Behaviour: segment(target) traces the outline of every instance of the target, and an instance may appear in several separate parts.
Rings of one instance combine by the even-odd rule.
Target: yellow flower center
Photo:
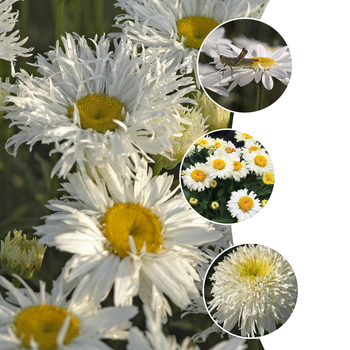
[[[224,168],[225,168],[226,164],[225,161],[224,161],[220,159],[215,159],[213,163],[213,165],[216,169],[221,170]]]
[[[124,104],[120,102],[117,98],[103,94],[93,94],[87,95],[76,102],[79,113],[81,127],[84,129],[93,129],[98,132],[103,133],[107,131],[116,129],[119,126],[112,120],[124,121],[126,110]],[[73,117],[74,107],[69,105],[68,110],[68,115],[71,119]]]
[[[146,246],[147,252],[156,253],[162,249],[162,225],[157,215],[153,214],[150,210],[136,203],[118,203],[107,210],[104,217],[101,221],[101,224],[104,225],[104,235],[107,239],[109,243],[108,248],[122,258],[126,257],[130,251],[129,240],[130,234],[133,238],[138,253],[145,244]]]
[[[198,182],[203,182],[205,180],[206,176],[206,173],[205,175],[204,171],[197,169],[194,170],[190,173],[192,174],[190,174],[193,179]]]
[[[33,306],[25,309],[19,313],[14,323],[17,337],[21,339],[23,346],[30,349],[30,339],[33,338],[35,342],[39,344],[39,349],[52,350],[57,349],[56,339],[65,319],[69,314],[70,318],[70,323],[63,343],[66,345],[79,334],[79,322],[78,318],[74,316],[66,310],[54,305],[45,305]]]
[[[244,212],[248,212],[253,208],[254,204],[254,203],[253,199],[248,196],[244,196],[239,199],[238,204],[239,208]]]
[[[273,266],[270,260],[264,257],[257,256],[253,258],[252,257],[248,258],[238,265],[236,265],[236,270],[241,278],[245,278],[252,282],[257,280],[258,276],[262,279],[271,274],[273,270]]]
[[[237,151],[233,148],[227,147],[225,148],[225,152],[229,154]]]
[[[249,153],[253,152],[254,151],[260,150],[260,148],[256,146],[252,146],[248,148]]]
[[[215,148],[219,148],[220,147],[222,143],[218,141],[215,141],[213,147]]]
[[[185,43],[186,47],[191,47],[197,49],[199,49],[202,43],[208,34],[215,28],[220,24],[218,22],[211,18],[199,16],[190,16],[177,21],[177,28],[179,37],[183,36],[186,38]]]
[[[258,59],[258,61],[257,62],[253,62],[253,66],[256,68],[259,68],[259,65],[263,67],[265,69],[269,69],[275,67],[277,64],[277,62],[273,59],[266,57],[252,57],[252,59]]]
[[[200,143],[201,146],[204,146],[208,144],[208,141],[206,140],[202,140]]]
[[[237,161],[234,161],[233,163],[234,167],[234,171],[238,171],[242,169],[242,165],[241,162]]]
[[[241,133],[243,134],[241,136],[246,139],[249,139],[253,137],[245,133]]]
[[[264,167],[267,165],[267,161],[266,157],[265,157],[262,155],[257,155],[256,157],[255,155],[254,161],[257,166]]]

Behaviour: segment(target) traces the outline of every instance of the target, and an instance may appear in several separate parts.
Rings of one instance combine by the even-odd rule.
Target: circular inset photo
[[[204,90],[211,99],[219,105],[229,110],[239,112],[250,112],[260,110],[274,103],[284,92],[290,81],[292,69],[292,62],[289,48],[280,34],[271,27],[258,20],[245,18],[233,20],[220,25],[210,33],[204,42],[199,52],[198,59],[198,73],[200,82]],[[213,44],[213,40],[224,28],[227,44],[220,42]],[[208,50],[206,42],[212,43],[211,51]]]
[[[296,305],[298,291],[296,277],[290,264],[280,253],[266,246],[257,244],[246,244],[227,249],[216,258],[208,269],[204,280],[203,291],[203,297],[206,308],[213,321],[222,329],[233,335],[248,338],[260,337],[271,333],[278,329],[289,319]]]
[[[273,163],[269,154],[262,144],[253,137],[245,133],[230,129],[223,129],[206,134],[197,140],[189,149],[183,159],[180,169],[180,181],[183,195],[194,210],[203,217],[216,223],[225,224],[230,224],[244,221],[249,219],[261,211],[268,201],[272,193],[275,179]]]

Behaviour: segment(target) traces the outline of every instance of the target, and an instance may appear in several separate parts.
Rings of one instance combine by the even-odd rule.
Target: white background
[[[272,157],[276,175],[275,187],[269,202],[262,212],[248,221],[233,225],[234,245],[245,243],[258,243],[266,245],[278,251],[290,262],[297,276],[299,293],[296,308],[288,322],[275,332],[261,339],[265,350],[328,349],[350,349],[350,341],[347,337],[350,328],[348,320],[350,295],[349,290],[350,271],[349,230],[350,215],[348,203],[349,197],[350,129],[349,125],[350,83],[350,49],[350,1],[292,1],[270,0],[261,20],[279,32],[290,47],[293,65],[292,77],[289,85],[282,97],[271,106],[261,111],[252,113],[234,113],[233,129],[248,133],[262,143]]]

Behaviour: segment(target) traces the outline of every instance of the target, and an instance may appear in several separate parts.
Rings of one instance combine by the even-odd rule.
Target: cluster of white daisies
[[[173,176],[160,172],[158,156],[173,161],[175,146],[183,142],[182,136],[194,142],[198,125],[205,129],[207,120],[217,118],[218,109],[211,106],[205,114],[205,108],[194,110],[194,95],[201,94],[191,76],[198,51],[198,40],[202,40],[218,24],[230,18],[245,16],[260,17],[268,1],[214,0],[157,1],[139,0],[129,1],[119,0],[114,4],[126,12],[116,18],[116,26],[122,30],[120,34],[90,38],[68,33],[46,55],[36,54],[37,75],[30,75],[25,69],[13,70],[14,83],[1,85],[7,92],[1,108],[17,131],[7,140],[6,149],[16,155],[19,145],[26,144],[31,149],[38,142],[52,145],[51,156],[57,152],[60,156],[51,173],[67,180],[61,185],[68,195],[50,201],[48,207],[53,213],[45,218],[45,223],[35,229],[41,243],[72,254],[49,293],[45,291],[45,282],[40,281],[40,291],[34,291],[19,277],[14,276],[25,288],[15,288],[5,277],[0,277],[0,285],[9,291],[6,298],[0,297],[0,344],[5,349],[111,349],[102,339],[128,339],[127,349],[190,349],[189,338],[180,346],[173,337],[165,337],[160,326],[172,313],[171,302],[181,308],[189,307],[200,295],[198,284],[201,280],[198,270],[213,258],[204,250],[203,245],[214,244],[231,231],[213,225],[195,214],[173,184]],[[10,52],[12,56],[0,56],[14,64],[16,57],[28,55],[29,51],[21,47],[26,40],[19,41],[16,31],[6,37],[7,32],[12,30],[18,14],[11,12],[14,0],[0,1],[0,18],[6,29],[1,34],[0,50]],[[136,295],[143,303],[149,330],[144,334],[129,322],[139,312],[133,305]],[[217,345],[213,349],[244,349],[243,340],[232,339]],[[100,304],[113,292],[114,306],[101,308]]]
[[[223,138],[213,137],[209,134],[196,141],[190,149],[184,160],[181,178],[183,185],[190,191],[187,195],[189,201],[196,210],[199,201],[202,197],[207,199],[212,210],[217,210],[221,203],[225,205],[231,216],[239,221],[243,221],[248,219],[260,211],[267,201],[266,199],[260,201],[255,192],[249,189],[249,184],[244,181],[250,173],[255,175],[255,182],[262,182],[267,185],[272,185],[274,182],[274,169],[270,156],[260,143],[248,134],[237,131],[232,131],[232,134],[237,142],[243,141],[245,146],[238,148],[233,141],[228,141]],[[227,180],[238,185],[239,189],[235,185],[235,190],[231,192],[229,200],[227,202],[223,194],[219,197],[212,189],[217,188],[231,188],[227,185],[228,181],[222,181]],[[203,156],[198,161],[199,155]],[[200,194],[204,191],[204,195]]]

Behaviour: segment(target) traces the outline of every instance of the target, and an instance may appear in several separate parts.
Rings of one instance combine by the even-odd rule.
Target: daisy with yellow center
[[[240,222],[244,221],[250,218],[259,212],[262,208],[260,201],[256,196],[256,195],[252,190],[248,195],[248,189],[240,189],[242,190],[235,191],[231,193],[230,199],[227,203],[227,208],[233,218],[236,218]]]
[[[242,142],[247,143],[256,142],[255,138],[253,137],[249,134],[242,132],[236,130],[235,133],[234,137],[237,142],[244,141]]]
[[[45,292],[45,283],[40,280],[40,292],[35,294],[22,279],[17,276],[19,283],[23,284],[26,289],[17,289],[4,278],[0,276],[0,286],[8,290],[8,299],[0,299],[0,309],[8,316],[0,318],[0,341],[3,348],[16,350],[29,349],[54,350],[65,349],[69,350],[89,348],[92,343],[98,348],[111,349],[102,342],[102,338],[107,339],[126,339],[129,333],[125,330],[132,324],[127,321],[136,315],[137,309],[131,305],[121,308],[111,308],[106,312],[95,305],[88,299],[81,299],[73,292],[72,296],[68,302],[65,298],[64,287],[64,278],[59,278],[54,284],[51,295]]]
[[[159,310],[164,314],[170,309],[164,293],[178,306],[183,307],[190,303],[190,298],[198,293],[195,283],[197,277],[195,266],[205,259],[201,251],[196,247],[202,244],[219,238],[221,234],[207,221],[198,217],[185,200],[181,194],[175,195],[176,190],[171,191],[173,177],[166,174],[152,177],[152,170],[147,167],[147,162],[143,159],[143,164],[134,175],[133,180],[123,179],[113,170],[114,165],[107,164],[99,167],[98,174],[91,170],[91,178],[84,173],[70,174],[67,183],[63,184],[64,189],[78,202],[68,202],[64,200],[55,200],[50,202],[50,208],[58,213],[48,217],[44,225],[37,227],[37,235],[42,236],[39,241],[74,254],[67,266],[68,274],[67,278],[73,285],[78,283],[83,297],[89,295],[94,295],[97,301],[103,300],[113,288],[115,306],[131,305],[134,296],[138,295],[147,304],[155,310]]]
[[[219,55],[213,60],[216,64],[215,67],[220,70],[216,74],[223,74],[222,80],[224,78],[227,86],[228,81],[232,81],[227,90],[229,92],[237,86],[244,86],[254,81],[257,83],[261,81],[266,90],[271,90],[274,85],[274,79],[280,80],[283,84],[288,85],[292,69],[292,62],[289,48],[285,46],[275,51],[271,52],[265,49],[263,45],[259,44],[254,48],[248,48],[248,52],[245,57],[246,61],[243,60],[241,64],[231,69],[225,69],[224,65],[220,60]],[[238,57],[242,50],[242,49],[230,44],[219,48],[219,54],[222,55],[234,58]],[[249,62],[246,64],[243,62]]]
[[[198,51],[207,35],[221,23],[233,18],[246,17],[260,18],[265,8],[268,1],[261,1],[257,0],[244,2],[237,0],[224,0],[216,2],[211,0],[180,0],[178,1],[166,0],[159,2],[154,2],[146,0],[138,0],[131,2],[128,0],[117,0],[114,6],[122,8],[123,13],[116,17],[116,25],[124,34],[138,45],[141,43],[146,47],[151,47],[161,54],[165,52],[174,63],[181,65],[183,70],[190,74],[195,67],[197,59]],[[216,37],[216,44],[220,43],[225,44],[228,40],[222,37],[224,33],[220,33],[221,35]],[[112,36],[118,36],[118,34],[112,34]]]
[[[215,322],[220,325],[228,332],[245,337],[255,337],[270,333],[286,322],[292,313],[296,303],[297,295],[297,283],[295,275],[289,263],[282,255],[268,247],[260,245],[243,245],[226,251],[224,259],[218,263],[214,262],[214,273],[209,277],[213,284],[211,292],[213,299],[208,302],[208,308]]]
[[[207,160],[206,165],[208,166],[208,170],[210,174],[211,174],[213,178],[217,177],[221,179],[225,179],[230,177],[233,168],[233,164],[230,158],[225,154],[221,152],[219,153],[213,154],[206,158]]]
[[[167,58],[146,50],[141,50],[142,61],[131,44],[122,36],[114,50],[110,49],[111,41],[103,36],[89,41],[77,35],[66,34],[60,38],[63,44],[61,49],[58,40],[56,49],[50,51],[44,56],[38,55],[36,65],[41,76],[35,77],[22,70],[18,75],[19,84],[13,87],[14,94],[9,94],[4,101],[8,106],[6,117],[21,130],[7,141],[6,147],[15,155],[19,146],[24,142],[32,148],[37,141],[54,146],[52,152],[62,154],[51,172],[65,177],[76,162],[81,168],[85,161],[94,166],[115,158],[119,160],[119,165],[115,170],[124,175],[128,166],[133,170],[139,166],[140,155],[146,156],[160,154],[168,159],[172,158],[174,142],[172,138],[181,134],[183,130],[182,119],[177,110],[181,103],[194,101],[184,96],[195,89],[192,78],[177,76],[177,69],[169,69]],[[21,115],[24,108],[27,113]]]
[[[263,149],[263,146],[258,142],[254,140],[253,141],[249,140],[248,139],[245,143],[244,148],[243,146],[241,150],[242,152],[242,157],[245,159],[247,155],[254,151],[257,151]]]
[[[264,173],[269,173],[274,171],[273,164],[271,159],[268,153],[263,149],[255,151],[254,151],[246,155],[245,160],[246,158],[248,169],[253,172],[257,175],[262,177]]]
[[[209,173],[208,165],[200,163],[195,163],[197,164],[191,166],[183,171],[185,173],[181,177],[184,186],[185,186],[191,191],[204,191],[205,189],[210,187],[210,183],[213,179],[213,175]]]

